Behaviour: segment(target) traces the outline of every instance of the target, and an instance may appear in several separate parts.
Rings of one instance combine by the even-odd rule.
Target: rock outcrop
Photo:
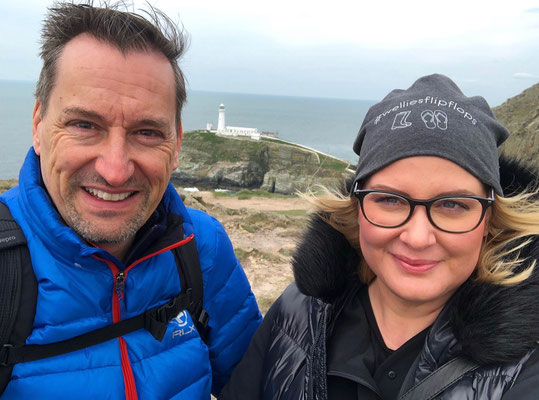
[[[230,138],[218,136],[207,131],[185,132],[180,157],[180,167],[172,174],[172,182],[179,186],[196,186],[201,188],[254,189],[262,189],[271,192],[287,194],[304,191],[317,184],[330,185],[338,184],[353,172],[354,166],[349,163],[300,146],[273,139],[264,139],[257,141],[244,138]]]
[[[539,83],[522,92],[521,94],[509,99],[501,105],[493,109],[497,119],[505,125],[511,133],[510,137],[501,147],[501,152],[531,164],[539,171]]]

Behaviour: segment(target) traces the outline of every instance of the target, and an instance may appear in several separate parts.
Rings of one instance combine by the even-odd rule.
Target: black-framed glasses
[[[413,214],[415,207],[419,205],[426,207],[427,215],[431,224],[441,231],[452,233],[465,233],[474,230],[482,221],[488,208],[494,203],[494,191],[491,189],[491,197],[487,198],[476,196],[461,195],[455,196],[442,196],[427,200],[416,200],[403,195],[381,190],[359,190],[356,182],[353,195],[359,199],[362,212],[367,221],[376,226],[387,228],[394,228],[402,226],[409,221]]]

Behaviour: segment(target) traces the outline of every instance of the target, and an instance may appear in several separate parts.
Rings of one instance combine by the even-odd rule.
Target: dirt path
[[[240,200],[235,197],[216,197],[210,192],[200,192],[190,193],[180,192],[185,198],[185,203],[192,207],[201,209],[217,218],[224,226],[230,238],[236,253],[245,271],[262,311],[265,312],[273,302],[293,279],[290,263],[292,254],[296,246],[297,241],[305,227],[307,218],[305,214],[297,216],[286,215],[289,210],[306,210],[307,205],[304,200],[297,198],[268,198],[254,197],[244,200]]]
[[[212,192],[204,191],[198,193],[206,203],[214,205],[218,204],[226,208],[238,210],[242,208],[259,211],[272,211],[295,210],[307,210],[307,205],[304,199],[292,197],[288,198],[264,198],[255,196],[249,199],[239,199],[235,196],[227,197],[215,197]]]

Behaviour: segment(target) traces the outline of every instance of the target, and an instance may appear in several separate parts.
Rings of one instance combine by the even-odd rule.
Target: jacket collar
[[[536,267],[531,277],[518,285],[506,286],[476,283],[469,281],[462,285],[446,308],[442,319],[449,322],[444,325],[444,329],[449,328],[459,344],[458,349],[480,364],[507,362],[519,359],[536,346],[539,329],[539,313],[535,312],[539,307],[539,267]],[[307,230],[297,248],[292,262],[294,275],[298,288],[303,294],[322,299],[328,302],[335,302],[346,290],[349,285],[361,285],[356,271],[360,257],[343,235],[328,225],[319,216],[314,215],[311,219]],[[537,179],[533,173],[511,160],[500,160],[501,181],[506,195],[519,191],[533,184]],[[529,262],[539,259],[539,237],[522,250],[521,255],[527,257]]]

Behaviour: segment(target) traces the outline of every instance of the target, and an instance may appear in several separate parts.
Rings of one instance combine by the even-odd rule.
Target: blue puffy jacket
[[[174,237],[175,230],[168,228],[166,237],[151,244],[151,249],[129,265],[125,265],[106,251],[88,245],[70,228],[65,226],[42,185],[38,158],[31,149],[20,173],[19,186],[1,195],[0,200],[6,204],[25,233],[38,285],[37,305],[32,332],[26,344],[45,344],[71,338],[139,314],[150,308],[164,304],[180,292],[180,283],[173,254],[168,249],[195,238],[203,275],[204,291],[204,306],[210,316],[207,345],[201,340],[188,312],[169,322],[164,339],[160,343],[145,330],[136,331],[122,337],[78,351],[38,361],[16,364],[2,399],[174,399],[209,399],[211,393],[218,394],[245,351],[261,319],[257,304],[241,266],[235,256],[230,241],[219,222],[201,211],[186,208],[171,184],[163,196],[162,204],[168,214],[182,216],[185,237]],[[125,279],[122,291],[115,283],[118,270],[124,270]]]

